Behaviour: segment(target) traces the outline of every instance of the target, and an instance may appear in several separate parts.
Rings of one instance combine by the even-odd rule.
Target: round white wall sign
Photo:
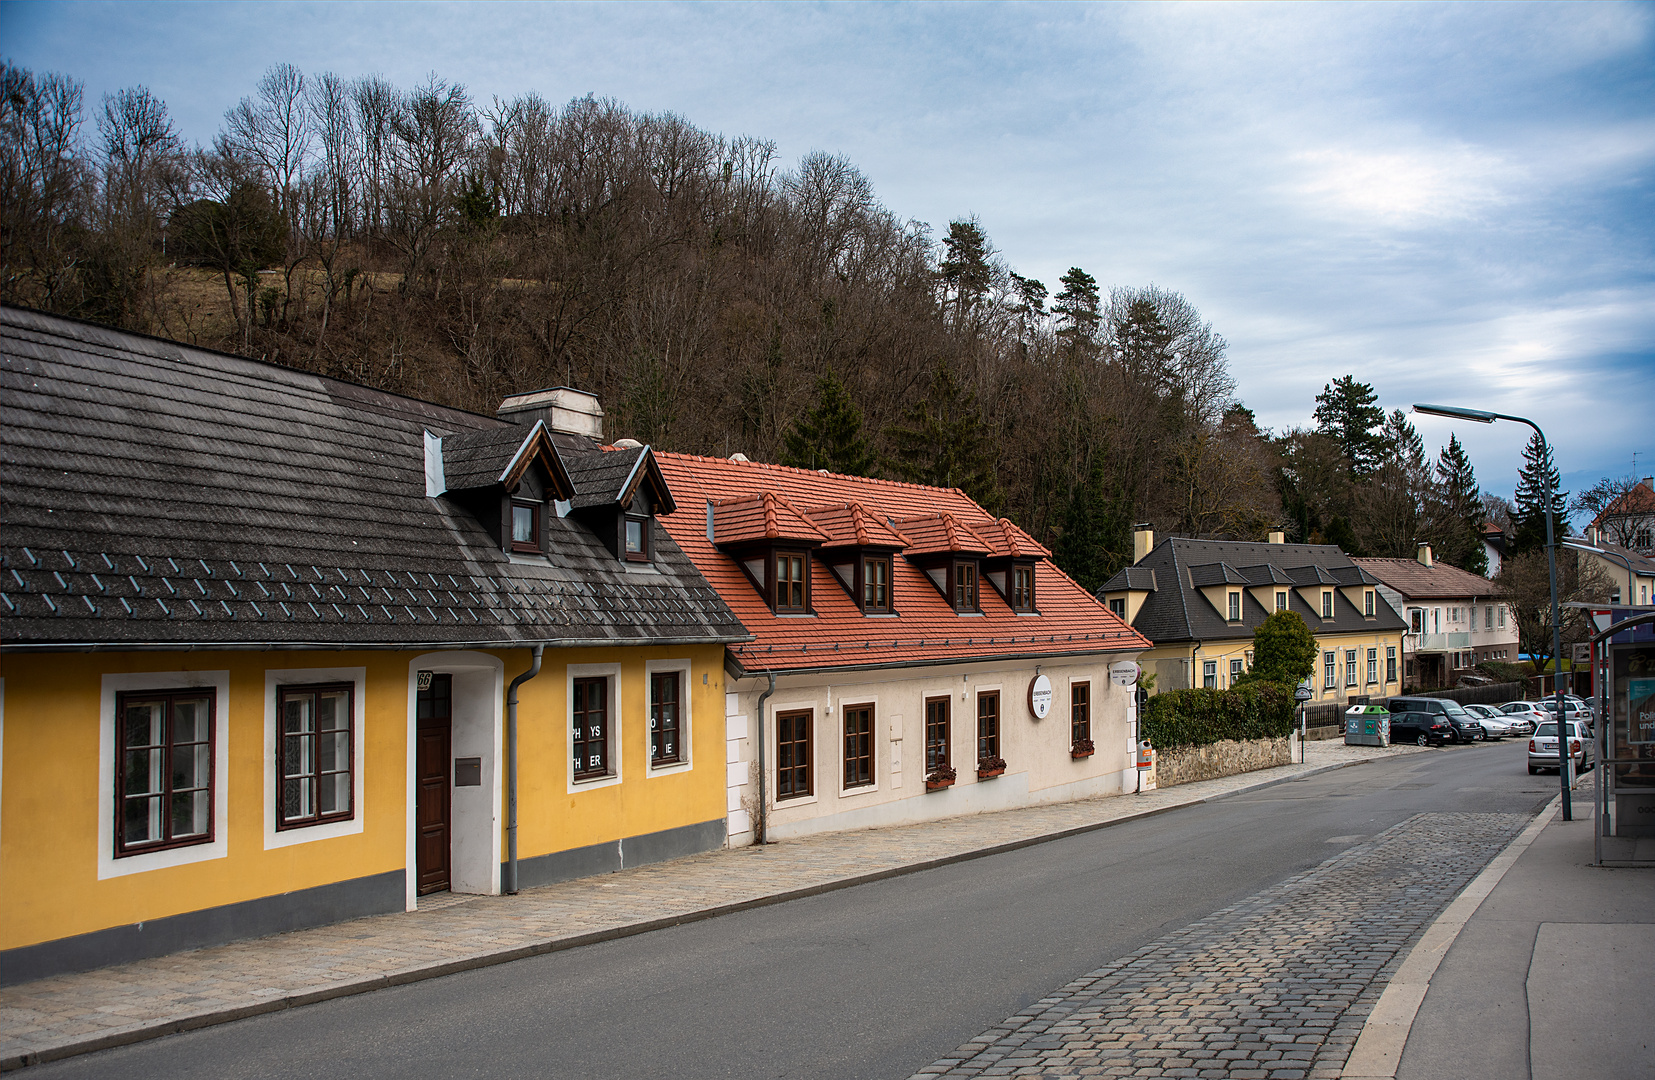
[[[1029,707],[1031,712],[1036,719],[1044,719],[1050,711],[1052,700],[1052,687],[1049,679],[1043,675],[1037,675],[1031,682],[1029,688]]]

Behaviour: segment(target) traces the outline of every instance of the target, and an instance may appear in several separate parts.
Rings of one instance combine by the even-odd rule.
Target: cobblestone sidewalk
[[[1312,742],[1304,763],[1135,795],[1098,799],[882,829],[832,834],[757,848],[724,851],[528,890],[515,897],[443,898],[418,910],[218,946],[0,989],[0,1070],[280,1009],[598,941],[991,852],[1187,805],[1337,766],[1420,751],[1412,746],[1384,749]]]
[[[944,1077],[1209,1077],[1236,1080],[1337,1080],[1388,975],[1431,921],[1532,819],[1526,814],[1420,814],[1316,867],[1168,935],[1062,988],[914,1075],[916,1080]]]

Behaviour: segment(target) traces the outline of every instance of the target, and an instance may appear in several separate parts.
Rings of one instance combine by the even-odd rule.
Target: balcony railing
[[[1425,633],[1411,635],[1414,653],[1431,653],[1467,649],[1471,648],[1471,634],[1467,632],[1448,632],[1446,633]]]

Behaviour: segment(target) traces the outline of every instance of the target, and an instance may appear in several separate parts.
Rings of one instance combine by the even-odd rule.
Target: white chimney
[[[532,425],[536,419],[543,420],[550,430],[602,440],[604,413],[595,395],[567,387],[555,387],[537,391],[507,396],[496,411],[499,418],[524,425]]]
[[[1419,543],[1417,551],[1417,558],[1420,563],[1428,568],[1434,565],[1431,545],[1428,543]]]
[[[1285,531],[1279,530],[1271,530],[1268,535],[1268,541],[1270,544],[1279,545],[1285,544]]]

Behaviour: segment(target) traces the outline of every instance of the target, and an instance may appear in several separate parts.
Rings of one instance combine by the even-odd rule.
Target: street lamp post
[[[1565,821],[1572,820],[1569,774],[1569,763],[1562,696],[1561,636],[1557,583],[1554,525],[1554,494],[1550,469],[1546,467],[1544,479],[1544,511],[1546,526],[1546,547],[1549,573],[1554,672],[1553,689],[1558,752],[1562,815]],[[1518,416],[1451,406],[1415,404],[1414,412],[1491,424],[1496,420],[1506,420],[1525,424],[1534,430],[1541,443],[1541,461],[1544,466],[1549,459],[1548,444],[1542,429],[1531,420]]]

